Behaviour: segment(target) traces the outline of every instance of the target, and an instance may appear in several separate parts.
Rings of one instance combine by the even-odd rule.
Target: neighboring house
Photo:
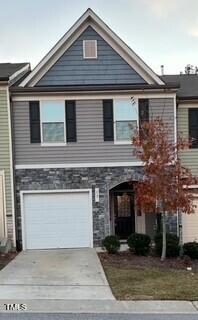
[[[12,64],[10,63],[0,63],[0,240],[8,237],[14,241],[15,241],[15,232],[14,228],[15,224],[14,217],[14,202],[13,179],[13,166],[12,153],[11,130],[10,106],[9,86],[26,74],[29,69],[29,64],[25,63]]]
[[[134,195],[130,181],[135,182],[142,178],[143,168],[140,162],[134,157],[131,142],[131,129],[139,125],[142,121],[159,115],[172,126],[171,138],[176,140],[176,96],[177,84],[168,85],[157,75],[89,8],[25,79],[17,86],[12,86],[13,135],[15,167],[15,181],[17,202],[16,211],[17,246],[27,249],[90,247],[101,244],[101,240],[108,234],[117,234],[121,239],[125,239],[134,231],[153,235],[156,219],[155,215],[146,215],[142,212],[137,212],[134,202]],[[169,220],[169,230],[177,232],[177,213]]]
[[[198,75],[194,74],[183,74],[179,75],[166,75],[161,78],[169,83],[173,83],[178,82],[180,87],[177,93],[177,116],[178,134],[182,135],[185,139],[190,139],[192,144],[189,148],[181,151],[180,153],[180,157],[183,165],[191,169],[194,176],[198,177]],[[196,195],[198,189],[198,185],[193,185],[192,190],[195,194],[194,204],[195,206],[195,214],[187,215],[182,215],[181,223],[183,227],[183,242],[194,241],[198,241],[198,195]]]

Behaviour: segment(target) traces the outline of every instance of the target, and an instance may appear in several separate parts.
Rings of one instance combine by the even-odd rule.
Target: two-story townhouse
[[[198,75],[194,74],[182,74],[178,75],[166,75],[161,78],[169,83],[179,83],[179,88],[177,94],[177,118],[178,134],[182,135],[185,139],[189,139],[191,143],[190,147],[185,149],[180,152],[180,157],[183,165],[191,169],[192,173],[195,177],[198,177]],[[194,209],[195,213],[190,215],[182,214],[179,220],[182,227],[183,242],[194,241],[198,241],[198,197],[197,193],[198,189],[198,185],[192,185],[191,190],[195,195],[194,199],[194,203],[195,207]]]
[[[9,86],[13,84],[28,72],[29,68],[29,64],[25,63],[0,63],[0,240],[7,238],[12,239],[15,243],[15,234],[14,203],[13,176],[12,144],[11,137],[11,130],[10,107],[10,101]]]
[[[134,231],[153,235],[156,217],[139,212],[135,209],[133,186],[128,182],[141,180],[143,172],[142,164],[134,157],[131,142],[131,131],[143,121],[156,116],[161,116],[171,126],[170,134],[172,139],[176,139],[176,84],[168,85],[145,64],[92,10],[88,9],[23,81],[17,86],[12,86],[13,136],[14,141],[15,179],[17,201],[16,216],[17,244],[24,249],[91,247],[99,244],[107,234],[115,234],[124,240]],[[169,229],[177,232],[177,214],[170,218]]]

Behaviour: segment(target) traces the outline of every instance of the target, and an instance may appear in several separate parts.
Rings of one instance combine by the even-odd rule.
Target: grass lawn
[[[130,263],[128,264],[126,258],[123,264],[119,261],[119,264],[113,263],[107,259],[101,259],[105,272],[113,293],[118,300],[170,300],[168,299],[176,300],[198,300],[198,270],[190,271],[184,269],[170,268],[156,266],[142,266],[134,265]]]

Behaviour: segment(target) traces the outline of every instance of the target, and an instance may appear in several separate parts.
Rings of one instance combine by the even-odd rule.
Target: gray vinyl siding
[[[168,125],[169,135],[170,139],[174,137],[174,102],[172,98],[168,99],[150,99],[149,102],[149,118],[152,119],[159,117],[163,120],[164,123]]]
[[[10,151],[9,130],[9,125],[8,127],[9,120],[8,116],[7,95],[7,91],[6,89],[4,90],[0,90],[0,171],[4,171],[5,177],[5,184],[6,206],[6,214],[11,214],[12,212],[12,207],[11,188],[11,183],[10,162]]]
[[[184,166],[191,169],[193,174],[193,175],[198,176],[198,148],[194,148],[192,149],[187,149],[180,151],[180,156],[183,166]],[[189,137],[189,132],[188,113],[188,109],[192,107],[194,107],[192,106],[198,107],[197,105],[195,106],[194,103],[191,107],[190,103],[188,106],[184,107],[185,106],[180,107],[179,105],[178,110],[178,133],[182,135],[184,138],[188,139]]]
[[[37,84],[37,86],[52,86],[73,85],[114,84],[141,84],[145,82],[137,73],[134,69],[132,69],[114,49],[94,30],[89,26],[72,45],[43,77]],[[98,55],[97,59],[83,59],[83,40],[88,40],[97,40],[97,51]]]
[[[29,114],[29,102],[20,102],[18,101],[13,103],[14,142],[15,146],[15,161],[17,165],[34,164],[64,164],[87,163],[119,162],[138,161],[133,155],[133,150],[131,145],[118,145],[113,142],[104,142],[103,133],[103,111],[102,100],[78,100],[76,104],[77,130],[77,143],[69,143],[65,146],[46,147],[39,144],[31,144],[30,141]],[[150,106],[152,107],[158,105],[160,116],[162,108],[164,108],[164,101],[167,106],[167,119],[173,119],[173,99],[151,99]],[[168,107],[172,104],[172,108]]]

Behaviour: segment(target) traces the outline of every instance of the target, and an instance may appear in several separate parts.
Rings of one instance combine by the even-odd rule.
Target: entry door
[[[126,239],[130,236],[129,235],[135,232],[135,223],[134,202],[134,197],[132,193],[122,192],[116,192],[114,195],[114,205],[115,225],[115,234],[121,239]]]
[[[0,239],[5,237],[5,228],[4,211],[4,189],[3,176],[0,171]]]

